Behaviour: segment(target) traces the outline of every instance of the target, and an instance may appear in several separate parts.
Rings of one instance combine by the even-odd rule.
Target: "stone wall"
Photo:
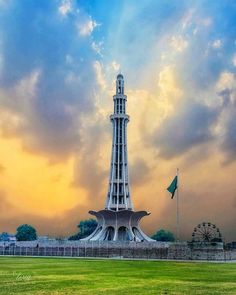
[[[131,242],[127,243],[105,242],[89,242],[69,241],[61,243],[61,241],[56,241],[45,243],[37,243],[37,241],[31,242],[18,242],[14,245],[0,243],[0,255],[35,256],[52,256],[85,257],[123,258],[140,259],[165,259],[188,260],[202,260],[221,261],[236,260],[236,250],[223,250],[223,248],[217,247],[192,247],[187,243],[164,243],[160,242],[148,243],[139,243]]]

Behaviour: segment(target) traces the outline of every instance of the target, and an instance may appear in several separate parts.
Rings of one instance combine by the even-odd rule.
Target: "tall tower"
[[[129,117],[126,113],[126,105],[127,97],[124,93],[124,80],[123,75],[119,74],[116,81],[116,93],[113,97],[114,105],[114,113],[110,117],[113,127],[112,152],[111,159],[110,176],[108,193],[106,203],[106,209],[117,211],[126,209],[129,210],[133,210],[133,207],[130,195],[129,184],[128,164],[127,149],[127,124],[129,121]]]
[[[145,216],[151,214],[144,211],[134,211],[130,195],[128,167],[127,146],[127,124],[129,121],[129,117],[126,113],[126,105],[127,97],[124,93],[124,78],[122,74],[118,74],[116,81],[116,93],[113,97],[114,105],[114,112],[110,117],[113,127],[112,149],[111,160],[109,183],[105,209],[98,211],[88,211],[91,214],[97,217],[98,225],[93,234],[82,240],[87,241],[147,241],[151,242],[153,240],[143,233],[139,225],[140,219]]]

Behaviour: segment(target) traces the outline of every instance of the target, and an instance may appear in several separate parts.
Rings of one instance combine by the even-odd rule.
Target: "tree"
[[[97,225],[97,221],[93,219],[87,219],[89,220],[84,220],[80,221],[80,222],[77,227],[79,228],[79,232],[77,234],[70,237],[69,236],[69,240],[78,240],[84,238],[88,236],[96,229]]]
[[[172,232],[164,230],[165,229],[160,229],[162,230],[157,231],[151,238],[157,241],[172,242],[176,241],[175,240],[174,234]]]
[[[25,224],[23,225],[22,225],[17,228],[16,239],[19,241],[29,241],[36,240],[37,238],[37,233],[35,229],[35,228],[30,225],[26,224]]]
[[[2,232],[4,233],[0,234],[0,241],[8,241],[9,237],[9,234],[6,232]]]

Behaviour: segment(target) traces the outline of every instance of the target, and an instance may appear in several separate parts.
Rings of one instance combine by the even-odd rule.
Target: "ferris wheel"
[[[204,222],[202,223],[197,225],[197,227],[195,227],[193,232],[192,235],[192,242],[222,242],[222,236],[218,227],[216,227],[216,225],[209,222]]]

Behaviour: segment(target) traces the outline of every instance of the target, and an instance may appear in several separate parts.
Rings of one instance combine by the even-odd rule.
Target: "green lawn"
[[[11,257],[0,257],[0,294],[64,294],[128,294],[192,294],[236,294],[236,264],[232,263],[197,263],[189,262],[147,261],[109,260],[70,259],[56,258],[33,258]]]

